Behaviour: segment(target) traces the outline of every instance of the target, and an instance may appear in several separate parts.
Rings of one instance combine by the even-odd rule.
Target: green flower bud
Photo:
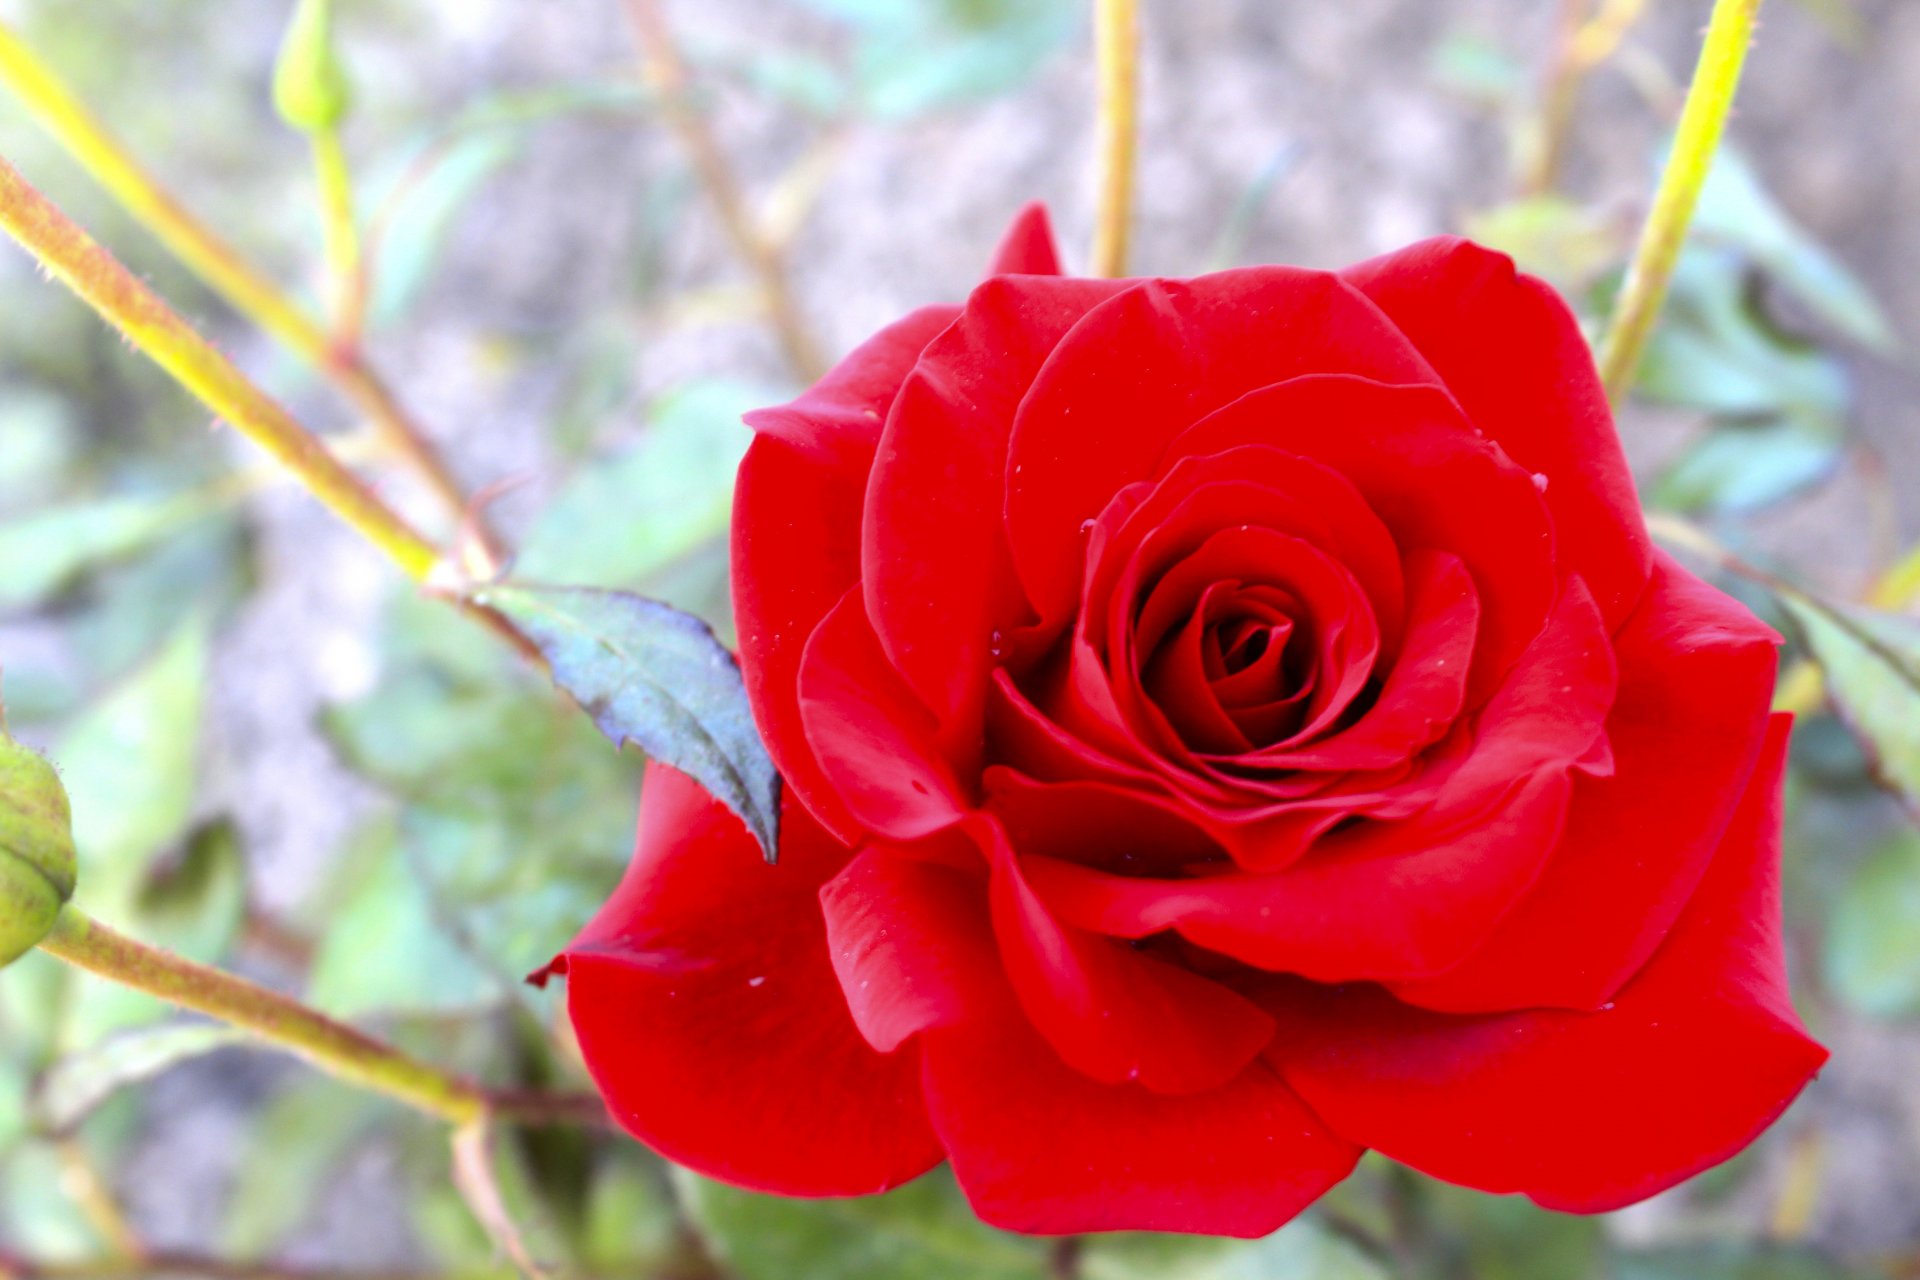
[[[76,860],[67,795],[53,767],[42,757],[0,732],[0,968],[10,963],[45,939],[75,887]]]
[[[296,129],[314,133],[337,127],[350,107],[351,87],[332,40],[332,8],[330,0],[299,0],[283,39],[276,66],[273,87],[274,102],[281,116]]]

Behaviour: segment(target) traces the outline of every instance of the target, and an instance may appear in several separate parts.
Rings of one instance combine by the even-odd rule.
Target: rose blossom
[[[792,404],[759,412],[736,490],[732,574],[742,664],[757,723],[788,785],[779,866],[768,869],[739,821],[679,773],[650,768],[630,875],[557,965],[586,1061],[622,1124],[669,1158],[742,1186],[797,1195],[873,1193],[947,1162],[982,1219],[1016,1230],[1166,1229],[1251,1236],[1269,1232],[1342,1179],[1366,1147],[1446,1180],[1581,1212],[1633,1203],[1732,1155],[1781,1112],[1825,1059],[1790,1007],[1778,935],[1779,798],[1788,718],[1769,714],[1778,638],[1741,606],[1652,549],[1586,343],[1559,297],[1499,255],[1457,239],[1432,240],[1334,274],[1271,265],[1175,281],[1062,277],[1043,213],[1033,208],[964,307],[926,307],[880,332]]]

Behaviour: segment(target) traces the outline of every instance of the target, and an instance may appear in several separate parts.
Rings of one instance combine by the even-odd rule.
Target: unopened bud
[[[282,42],[274,74],[273,92],[276,109],[289,124],[303,132],[314,133],[336,128],[349,110],[352,89],[333,43],[331,0],[299,0]]]
[[[67,795],[56,772],[43,757],[14,741],[0,728],[0,968],[11,963],[44,940],[75,888],[76,860]]]

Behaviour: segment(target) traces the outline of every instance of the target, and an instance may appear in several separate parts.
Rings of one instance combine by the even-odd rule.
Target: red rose
[[[1788,1003],[1779,936],[1777,833],[1787,718],[1769,716],[1777,636],[1651,546],[1586,344],[1562,301],[1503,257],[1459,240],[1433,240],[1335,274],[1266,266],[1179,281],[1064,278],[1036,208],[964,307],[928,307],[883,330],[793,404],[759,412],[735,496],[733,586],[747,690],[789,792],[778,868],[765,867],[740,823],[680,774],[651,769],[630,876],[566,956],[572,1017],[589,1066],[624,1125],[670,1158],[743,1186],[807,1196],[880,1191],[947,1160],[982,1218],[1042,1233],[1140,1227],[1253,1236],[1272,1230],[1345,1176],[1366,1146],[1441,1178],[1581,1212],[1634,1202],[1732,1155],[1778,1114],[1825,1060]]]

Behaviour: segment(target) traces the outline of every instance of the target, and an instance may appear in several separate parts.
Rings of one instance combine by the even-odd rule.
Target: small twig
[[[1126,274],[1131,233],[1138,108],[1138,76],[1140,25],[1138,0],[1095,0],[1094,23],[1099,100],[1098,113],[1098,202],[1090,271],[1094,276],[1117,277]]]
[[[826,365],[819,346],[801,312],[788,275],[784,254],[773,238],[762,231],[753,218],[732,167],[691,94],[691,78],[658,0],[626,0],[626,9],[641,46],[643,72],[660,96],[668,123],[680,139],[733,247],[757,277],[763,298],[787,362],[800,380],[811,383],[825,371]]]
[[[1610,401],[1618,403],[1630,388],[1659,315],[1699,197],[1724,130],[1752,38],[1760,0],[1716,0],[1713,12],[1668,160],[1600,349],[1600,373]]]
[[[95,1231],[116,1256],[131,1259],[141,1259],[148,1253],[138,1233],[127,1218],[90,1154],[77,1137],[65,1136],[55,1139],[52,1145],[61,1166],[62,1186]]]
[[[1048,1274],[1051,1280],[1078,1280],[1081,1273],[1081,1259],[1083,1251],[1083,1239],[1077,1236],[1065,1236],[1054,1241],[1049,1251]]]

